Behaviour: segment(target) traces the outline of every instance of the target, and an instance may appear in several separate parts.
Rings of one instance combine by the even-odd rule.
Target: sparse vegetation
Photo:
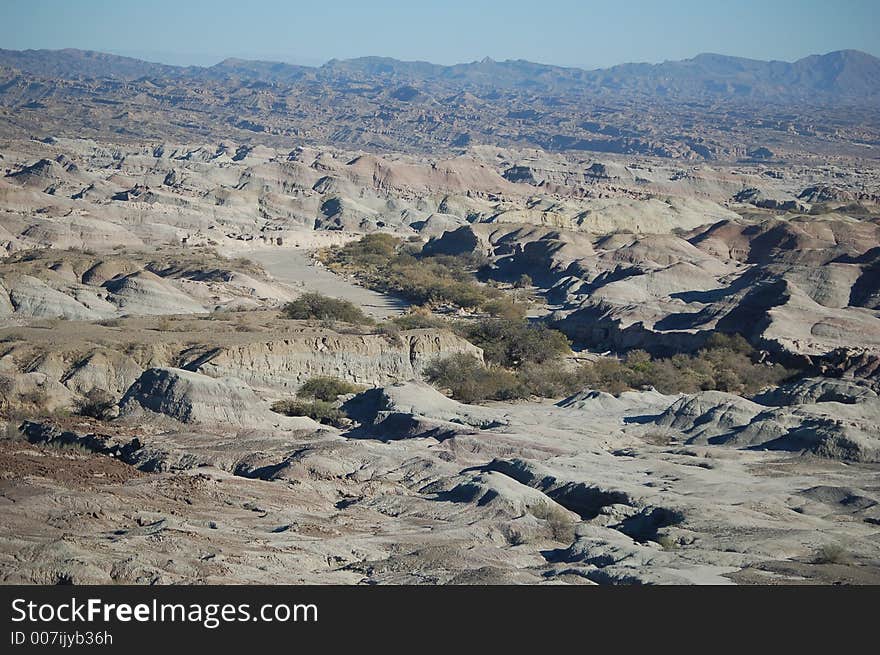
[[[510,525],[506,525],[501,528],[501,533],[505,540],[509,546],[519,546],[527,543],[527,539],[522,531]]]
[[[744,394],[754,393],[765,387],[775,385],[793,376],[796,372],[777,364],[760,363],[755,360],[757,354],[750,344],[740,335],[713,334],[705,347],[693,355],[678,354],[671,357],[654,359],[644,351],[638,350],[630,351],[623,360],[603,358],[582,367],[581,378],[584,386],[617,394],[628,389],[653,387],[662,393],[692,393],[702,390],[716,390]]]
[[[550,535],[554,540],[562,542],[569,542],[573,539],[575,523],[567,512],[557,505],[548,502],[533,506],[529,511],[537,518],[545,521]]]
[[[358,392],[362,390],[362,387],[340,379],[328,376],[319,376],[310,379],[303,384],[297,392],[298,398],[329,402],[333,402],[337,400],[339,396]]]
[[[563,334],[540,323],[533,323],[520,319],[487,319],[474,323],[463,323],[458,326],[457,332],[469,341],[483,349],[487,361],[509,368],[517,368],[527,363],[539,364],[556,359],[570,351],[569,341]]]
[[[530,276],[526,274],[522,274],[514,283],[514,287],[519,289],[531,287],[533,285],[533,281]]]
[[[427,255],[419,252],[417,244],[408,243],[384,233],[375,233],[364,236],[361,240],[325,251],[323,258],[328,267],[337,272],[356,276],[362,284],[376,290],[397,295],[419,305],[430,307],[444,305],[473,310],[481,310],[491,314],[510,318],[524,316],[524,305],[505,298],[499,289],[478,283],[474,273],[487,263],[476,255]]]
[[[347,417],[344,412],[333,403],[320,400],[309,401],[289,400],[282,400],[274,403],[271,407],[272,411],[291,417],[303,416],[308,417],[323,424],[341,427]]]
[[[378,325],[376,328],[376,333],[384,336],[388,342],[392,344],[392,345],[401,343],[400,336],[400,328],[393,322],[389,321]]]
[[[850,563],[851,559],[850,555],[846,549],[837,544],[829,544],[822,547],[818,550],[814,559],[814,563],[819,564],[846,564]]]
[[[582,382],[579,370],[567,367],[557,360],[553,360],[542,363],[535,363],[527,362],[518,369],[516,373],[524,392],[525,396],[535,396],[547,398],[555,398],[569,395],[583,388]]]
[[[509,297],[505,296],[501,296],[484,301],[481,307],[484,311],[492,316],[511,321],[520,321],[524,319],[527,312],[528,306]]]
[[[668,534],[662,534],[657,537],[657,543],[666,551],[670,551],[679,549],[679,544],[677,540],[672,536]]]
[[[487,400],[508,400],[525,397],[526,393],[516,375],[512,372],[500,367],[485,367],[474,355],[459,353],[443,358],[437,359],[428,366],[425,372],[426,379],[439,387],[449,390],[454,398],[466,403],[472,403]]]
[[[415,307],[408,313],[392,318],[391,322],[402,330],[437,328],[450,328],[450,322],[442,317],[433,314],[428,308],[422,307]]]
[[[338,321],[359,325],[372,324],[372,319],[368,318],[359,308],[349,301],[327,297],[318,293],[311,292],[304,294],[295,300],[284,305],[282,309],[282,316],[289,319],[302,320]]]
[[[471,322],[460,322],[455,325],[456,332],[472,343],[482,348],[488,367],[471,355],[457,354],[434,362],[425,372],[427,380],[449,390],[454,398],[463,402],[478,402],[486,400],[505,400],[525,398],[532,396],[552,397],[569,394],[582,387],[578,373],[563,366],[559,360],[570,351],[569,342],[563,334],[542,324],[533,324],[521,319],[503,319],[497,318]]]
[[[0,375],[0,411],[8,410],[11,404],[13,391],[15,386],[12,378],[6,375]]]
[[[793,377],[797,372],[779,365],[756,362],[755,350],[740,336],[714,335],[703,349],[693,355],[677,354],[672,357],[655,359],[642,350],[631,351],[622,359],[604,357],[576,368],[566,367],[560,358],[568,351],[568,342],[560,332],[538,325],[496,320],[457,325],[457,332],[483,349],[488,368],[472,357],[455,355],[433,363],[426,372],[427,379],[438,386],[450,390],[453,397],[464,402],[513,399],[534,396],[556,398],[589,388],[616,394],[628,390],[652,387],[663,393],[692,393],[702,390],[718,390],[742,394],[750,394]]]
[[[116,402],[115,397],[108,391],[101,389],[95,388],[86,393],[84,398],[77,402],[76,410],[78,414],[100,420],[104,419]]]

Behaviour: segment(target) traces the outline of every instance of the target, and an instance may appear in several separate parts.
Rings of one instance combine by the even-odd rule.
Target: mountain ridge
[[[374,56],[330,60],[320,66],[307,66],[276,61],[227,58],[211,66],[176,66],[94,51],[63,49],[59,50],[0,50],[0,65],[30,74],[67,79],[82,79],[199,78],[238,77],[261,82],[294,83],[303,79],[330,82],[366,78],[402,78],[411,83],[443,82],[463,85],[467,88],[530,88],[536,91],[555,93],[620,91],[691,97],[703,95],[796,99],[809,99],[810,94],[834,94],[849,98],[873,99],[880,96],[880,58],[858,50],[841,50],[807,56],[792,62],[753,59],[714,53],[700,53],[689,59],[657,63],[629,62],[605,68],[589,69],[538,63],[522,59],[494,60],[488,57],[478,61],[446,65]]]

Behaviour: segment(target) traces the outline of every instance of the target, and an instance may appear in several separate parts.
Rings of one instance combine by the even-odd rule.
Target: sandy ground
[[[247,253],[248,258],[260,264],[277,280],[303,290],[316,292],[332,297],[347,300],[361,307],[365,313],[375,318],[384,318],[402,314],[407,306],[405,301],[363,288],[339,276],[316,263],[307,251],[287,248],[283,249],[275,248],[264,250],[257,250]]]

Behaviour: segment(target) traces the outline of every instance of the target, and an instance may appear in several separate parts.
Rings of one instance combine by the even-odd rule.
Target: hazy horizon
[[[874,28],[880,21],[880,3],[852,0],[831,5],[817,0],[764,2],[745,0],[733,7],[720,3],[684,1],[669,7],[651,2],[635,2],[620,6],[563,0],[542,4],[540,14],[535,14],[533,5],[516,0],[507,3],[452,0],[443,6],[401,7],[385,0],[367,6],[342,0],[333,7],[269,0],[245,6],[226,0],[209,3],[178,3],[162,0],[140,5],[91,0],[71,4],[54,0],[38,0],[5,8],[7,18],[0,27],[0,47],[17,50],[74,48],[104,52],[166,64],[209,66],[230,57],[317,66],[329,60],[375,56],[448,65],[490,58],[500,61],[520,59],[547,64],[592,69],[627,63],[651,63],[687,59],[705,52],[762,60],[794,61],[809,55],[853,48],[880,57],[880,40]],[[159,30],[143,30],[143,25],[164,16],[173,17]]]
[[[656,61],[622,61],[599,67],[587,67],[532,60],[519,57],[500,59],[487,56],[467,61],[458,61],[447,64],[421,59],[402,59],[382,54],[368,54],[345,58],[333,57],[326,59],[286,58],[282,55],[249,55],[245,53],[226,55],[184,54],[129,50],[94,50],[82,48],[62,47],[60,48],[44,48],[31,50],[61,50],[70,49],[96,52],[134,59],[151,63],[175,66],[211,67],[229,59],[239,59],[249,61],[260,61],[314,67],[319,67],[333,60],[343,60],[369,58],[388,58],[406,62],[421,62],[446,66],[479,62],[487,57],[499,62],[520,60],[543,65],[591,70],[595,68],[603,69],[619,65],[636,64],[658,64],[670,61],[682,61],[692,59],[700,55],[711,54],[747,59],[755,59],[734,53],[722,53],[709,51],[697,52],[679,59]],[[843,50],[859,51],[875,57],[880,56],[854,48],[843,48],[825,52],[814,52],[803,56],[824,55]],[[774,60],[793,63],[795,60]],[[756,59],[756,61],[772,61]]]

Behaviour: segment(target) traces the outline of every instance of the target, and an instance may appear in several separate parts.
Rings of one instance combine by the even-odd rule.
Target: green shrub
[[[342,427],[347,415],[332,403],[319,400],[307,402],[292,400],[282,400],[274,403],[271,407],[272,411],[289,416],[305,416],[324,424]]]
[[[425,370],[425,378],[439,387],[449,389],[455,399],[467,403],[472,403],[487,400],[507,400],[525,397],[529,394],[522,386],[514,373],[498,367],[485,367],[475,356],[464,353],[458,353],[432,362]]]
[[[501,296],[501,292],[490,287],[478,284],[473,273],[485,264],[485,260],[473,255],[454,256],[446,255],[425,255],[415,252],[416,244],[407,244],[387,234],[374,233],[340,247],[332,248],[323,253],[323,261],[333,270],[354,275],[365,285],[375,290],[394,294],[421,305],[451,304],[462,308],[477,309],[487,300]]]
[[[366,235],[357,241],[353,241],[333,250],[333,261],[338,263],[376,269],[383,267],[390,259],[396,256],[398,247],[402,244],[401,240],[386,233],[377,232]]]
[[[467,340],[483,349],[485,360],[509,368],[515,368],[527,363],[541,363],[556,359],[571,351],[568,339],[560,332],[539,323],[535,324],[523,320],[503,319],[485,319],[475,323],[459,325],[459,332]]]
[[[703,390],[717,390],[740,394],[752,394],[768,386],[775,386],[797,373],[780,365],[756,362],[756,353],[749,343],[739,335],[730,336],[716,333],[707,342],[706,346],[693,355],[677,354],[671,357],[652,359],[645,351],[635,350],[628,353],[623,361],[611,358],[603,358],[583,366],[579,374],[585,386],[617,394],[628,389],[636,389],[652,386],[662,393],[693,393]]]
[[[309,292],[282,307],[282,316],[289,319],[304,320],[341,321],[360,325],[373,323],[365,314],[350,301],[331,298],[315,292]]]
[[[489,319],[473,323],[458,323],[455,328],[463,336],[483,349],[486,361],[494,365],[486,369],[474,357],[458,356],[435,362],[429,370],[429,380],[452,391],[453,397],[464,402],[477,402],[489,399],[507,399],[534,396],[554,398],[565,396],[585,388],[597,389],[617,395],[624,391],[652,387],[665,394],[718,390],[741,394],[752,394],[768,386],[777,385],[797,373],[780,365],[755,362],[755,350],[743,338],[720,335],[709,340],[706,347],[693,355],[679,354],[666,358],[653,358],[643,350],[629,351],[623,360],[604,357],[575,369],[566,368],[560,358],[568,349],[568,343],[561,334],[542,325],[532,325],[522,321]]]
[[[361,390],[359,386],[341,379],[328,376],[318,376],[308,380],[298,389],[297,394],[299,398],[330,402],[336,401],[340,395],[355,393]]]
[[[532,363],[525,363],[517,372],[517,376],[523,388],[527,391],[528,395],[546,398],[556,398],[570,395],[582,389],[584,385],[579,371],[569,369],[554,361],[540,364]]]

